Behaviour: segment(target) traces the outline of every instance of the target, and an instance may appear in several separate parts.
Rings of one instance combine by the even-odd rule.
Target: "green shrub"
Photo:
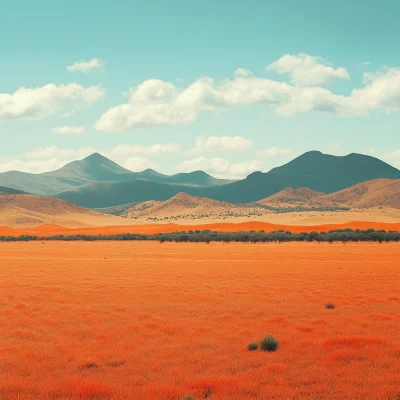
[[[265,351],[272,352],[276,351],[279,345],[278,341],[272,336],[266,336],[261,340],[260,345],[261,350]]]
[[[254,351],[258,349],[258,344],[256,343],[251,342],[253,343],[249,343],[247,347],[249,351]]]

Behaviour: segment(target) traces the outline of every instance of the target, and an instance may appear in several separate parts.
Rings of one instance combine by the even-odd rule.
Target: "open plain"
[[[0,399],[5,400],[104,399],[171,400],[198,399],[224,400],[305,399],[394,400],[399,398],[400,350],[399,346],[400,248],[399,244],[335,244],[297,243],[253,245],[249,244],[186,244],[146,242],[33,242],[29,243],[2,243],[0,250]],[[269,333],[279,340],[277,352],[247,351],[247,344],[258,341]],[[335,309],[326,309],[327,303],[332,303]]]

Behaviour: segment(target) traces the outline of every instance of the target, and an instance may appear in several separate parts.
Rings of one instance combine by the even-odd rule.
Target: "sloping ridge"
[[[22,194],[27,194],[26,192],[19,190],[11,188],[0,186],[0,195],[5,195]]]
[[[107,207],[136,202],[141,202],[151,200],[164,201],[182,191],[194,196],[205,197],[237,204],[246,204],[258,201],[279,192],[288,187],[295,189],[306,187],[316,192],[331,193],[348,188],[356,184],[377,178],[400,179],[400,171],[378,159],[373,157],[356,154],[341,157],[328,155],[315,151],[310,151],[280,167],[274,169],[267,173],[257,172],[251,174],[245,179],[224,185],[207,187],[199,187],[152,182],[148,180],[133,180],[122,182],[93,183],[56,195],[59,197],[83,206],[92,208]]]
[[[400,179],[378,179],[370,181],[364,182],[332,194],[324,196],[324,199],[337,204],[348,205],[352,207],[360,208],[383,207],[400,208]]]
[[[297,206],[310,207],[327,207],[338,206],[354,208],[370,208],[377,207],[400,208],[400,179],[376,179],[357,184],[350,187],[334,193],[328,194],[313,191],[307,188],[286,188],[274,195],[268,197],[257,202],[259,204],[266,206],[272,206],[293,207]]]
[[[180,192],[169,199],[165,201],[147,201],[134,206],[126,210],[122,215],[129,218],[147,217],[152,217],[165,218],[183,216],[189,216],[193,218],[202,217],[207,217],[211,216],[215,217],[219,216],[223,217],[233,213],[237,214],[241,214],[260,208],[256,205],[238,205],[202,197],[195,197],[184,192]]]
[[[147,180],[151,182],[175,185],[199,187],[223,185],[232,182],[231,180],[218,179],[211,176],[202,171],[197,171],[172,175],[164,175],[153,170],[147,169],[141,172],[133,172],[126,169],[98,153],[95,153],[83,159],[72,162],[55,171],[38,174],[34,174],[16,171],[11,171],[0,174],[0,185],[1,185],[39,195],[53,195],[63,192],[67,192],[76,188],[90,183],[95,184],[101,182],[122,182],[137,179]]]
[[[42,176],[54,178],[65,179],[68,181],[74,181],[78,183],[86,183],[89,181],[120,181],[130,179],[135,176],[135,173],[124,168],[98,153],[95,153],[81,160],[74,161],[55,171],[41,174]]]
[[[29,226],[43,224],[56,224],[64,226],[91,226],[124,224],[124,220],[120,218],[101,214],[94,211],[76,205],[60,199],[48,196],[39,196],[27,194],[0,194],[0,225],[15,226]]]
[[[322,196],[325,196],[325,193],[315,191],[311,189],[307,188],[296,188],[288,187],[277,193],[259,201],[257,203],[264,205],[273,204],[282,204],[301,205],[313,203],[314,201]]]

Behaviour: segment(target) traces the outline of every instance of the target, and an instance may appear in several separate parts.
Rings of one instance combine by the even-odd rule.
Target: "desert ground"
[[[166,209],[159,213],[152,213],[151,217],[137,214],[134,218],[123,218],[135,224],[154,223],[170,223],[199,225],[223,222],[238,223],[250,221],[268,222],[273,224],[302,225],[337,224],[355,221],[396,223],[400,221],[400,209],[388,208],[382,208],[354,209],[342,211],[309,211],[277,213],[266,210],[242,208],[238,207],[239,211],[235,214],[231,209],[224,213],[224,210],[213,209],[208,212],[191,212],[187,209],[183,209],[177,213],[169,213]],[[119,224],[116,220],[114,225]]]
[[[0,396],[1,400],[105,399],[176,400],[208,398],[212,400],[297,399],[396,400],[399,395],[400,350],[399,344],[400,246],[396,244],[332,244],[298,243],[254,245],[248,244],[180,244],[148,242],[73,242],[32,242],[28,243],[2,243],[0,249]],[[279,340],[277,352],[247,351],[247,345],[269,334]],[[335,309],[326,309],[326,303],[334,303]]]

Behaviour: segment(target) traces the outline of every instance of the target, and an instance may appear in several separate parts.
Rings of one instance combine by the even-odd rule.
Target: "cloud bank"
[[[105,91],[101,86],[95,86],[87,87],[74,83],[62,85],[48,84],[44,86],[35,88],[26,88],[22,87],[13,93],[0,93],[0,121],[4,121],[16,119],[38,119],[52,115],[58,112],[77,109],[84,104],[92,104],[103,98]]]

